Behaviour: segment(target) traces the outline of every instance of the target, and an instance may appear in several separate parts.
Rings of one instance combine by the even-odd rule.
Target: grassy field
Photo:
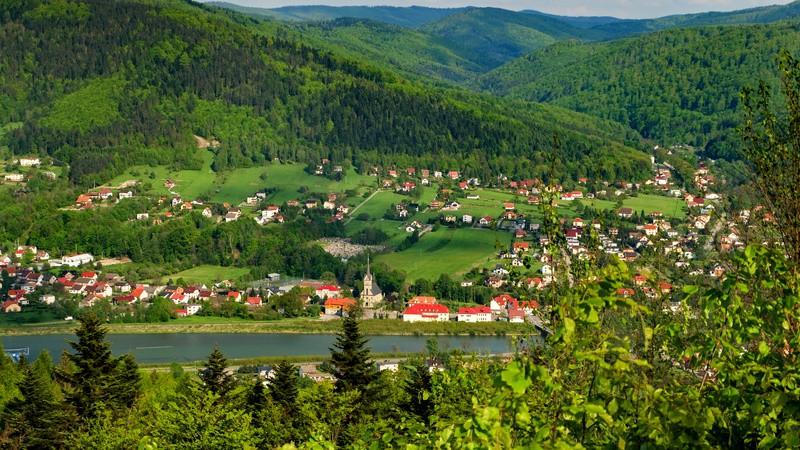
[[[249,273],[249,269],[237,267],[227,267],[207,265],[203,265],[169,275],[165,276],[161,278],[162,282],[170,279],[175,280],[182,279],[189,283],[195,283],[212,284],[224,280],[236,281]]]
[[[684,201],[678,198],[647,194],[640,194],[640,195],[623,200],[623,206],[631,208],[636,213],[643,211],[648,214],[654,211],[660,211],[667,217],[682,219],[686,217],[686,209]],[[595,199],[593,200],[580,200],[583,204],[596,209],[616,209],[616,203],[612,201]]]
[[[151,183],[151,193],[159,195],[169,195],[169,191],[164,185],[165,179],[171,179],[176,183],[175,192],[188,199],[193,199],[205,194],[213,192],[216,180],[216,174],[210,169],[213,158],[213,153],[209,151],[202,151],[201,155],[203,159],[203,168],[199,170],[185,170],[173,171],[165,166],[135,166],[108,182],[108,186],[117,186],[126,181],[133,180],[138,180],[142,183]]]
[[[186,198],[193,199],[207,193],[213,202],[226,202],[237,204],[245,200],[245,198],[264,188],[276,188],[269,200],[279,203],[300,197],[299,189],[305,186],[310,192],[329,193],[374,186],[375,178],[359,175],[352,168],[341,182],[307,174],[302,164],[268,164],[264,166],[235,169],[219,173],[212,172],[211,167],[213,153],[209,151],[202,152],[204,162],[202,170],[191,170],[171,171],[167,166],[134,166],[121,175],[111,180],[107,185],[116,186],[128,180],[138,180],[144,183],[152,183],[151,193],[168,196],[168,191],[163,185],[166,178],[176,182],[175,192]]]
[[[112,323],[107,325],[109,332],[116,334],[171,333],[286,333],[309,334],[331,334],[341,331],[341,320],[323,320],[312,318],[285,319],[274,321],[248,321],[250,320],[194,316],[186,318],[177,319],[162,323],[136,323],[130,324]],[[409,323],[398,320],[363,320],[359,328],[368,335],[511,335],[531,332],[531,326],[526,324],[512,324],[505,322],[471,323],[455,322],[421,323]],[[0,327],[0,335],[36,335],[73,333],[77,326],[76,322],[55,322],[43,324]]]
[[[385,263],[394,269],[406,271],[408,281],[424,278],[434,280],[442,274],[456,275],[467,272],[473,267],[482,265],[486,259],[492,257],[496,250],[495,243],[499,241],[504,248],[509,245],[511,238],[510,233],[476,229],[456,229],[442,228],[437,231],[425,234],[419,242],[412,247],[401,252],[392,253],[379,256],[377,260]]]
[[[355,213],[356,216],[366,213],[372,219],[378,219],[382,218],[390,206],[401,202],[404,200],[411,200],[411,197],[399,194],[389,191],[380,191],[367,202],[362,205]]]

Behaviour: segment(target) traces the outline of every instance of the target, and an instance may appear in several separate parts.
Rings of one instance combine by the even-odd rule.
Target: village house
[[[315,290],[315,294],[318,298],[323,299],[339,297],[341,293],[341,289],[337,286],[333,285],[322,285]]]
[[[7,182],[11,182],[18,183],[23,182],[25,178],[23,174],[17,173],[8,173],[10,174],[5,174],[4,179]]]
[[[444,322],[449,321],[449,310],[446,306],[438,304],[416,304],[406,308],[403,313],[403,321],[412,323],[417,322]]]
[[[22,167],[33,167],[40,166],[41,162],[40,158],[36,157],[20,157],[19,159],[15,161],[18,164]]]
[[[325,315],[332,316],[337,316],[344,317],[350,310],[356,306],[356,301],[352,299],[348,298],[328,298],[324,304]]]
[[[458,309],[457,316],[457,321],[460,322],[473,323],[484,322],[488,322],[492,321],[492,309],[486,306],[478,306],[474,307],[462,307]]]
[[[525,312],[521,309],[509,309],[507,314],[509,323],[525,323]]]
[[[490,308],[493,314],[498,314],[509,309],[515,309],[519,307],[518,299],[508,294],[502,294],[495,297],[491,300]]]

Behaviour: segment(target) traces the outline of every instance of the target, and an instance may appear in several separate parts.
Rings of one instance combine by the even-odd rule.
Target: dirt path
[[[345,225],[349,224],[355,217],[355,213],[366,203],[368,202],[376,195],[383,190],[379,189],[374,192],[367,198],[355,207],[353,209],[350,213],[350,217],[345,221]]]

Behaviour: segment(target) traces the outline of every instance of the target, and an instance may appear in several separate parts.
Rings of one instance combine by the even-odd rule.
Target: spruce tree
[[[285,412],[290,413],[295,410],[298,393],[298,375],[297,368],[292,364],[286,361],[283,361],[274,367],[275,375],[270,384],[269,389],[269,394],[273,401],[282,407]]]
[[[18,387],[20,395],[12,400],[7,404],[2,416],[2,422],[5,434],[10,441],[16,442],[18,447],[27,448],[56,448],[62,442],[66,422],[66,412],[55,396],[51,378],[44,372],[28,365],[24,357],[20,360],[19,371],[24,375]]]
[[[331,351],[331,358],[332,374],[335,378],[335,389],[338,393],[356,389],[365,394],[368,386],[377,379],[378,374],[375,366],[370,360],[370,350],[366,347],[367,339],[360,333],[358,322],[353,316],[343,318],[342,325],[342,330],[337,336],[337,340]]]
[[[114,390],[114,378],[118,362],[112,357],[110,345],[105,339],[106,331],[101,322],[94,314],[88,314],[80,319],[80,326],[76,333],[78,340],[69,344],[75,352],[65,354],[74,369],[70,371],[58,370],[56,375],[67,387],[66,400],[73,406],[80,417],[84,419],[96,417],[101,408],[113,402]]]
[[[222,397],[229,393],[235,386],[235,381],[232,376],[227,371],[227,361],[223,354],[216,346],[209,357],[205,367],[199,375],[207,390]]]
[[[254,384],[250,388],[246,397],[246,404],[250,412],[256,412],[265,406],[267,399],[267,391],[264,386],[264,382],[257,376]]]
[[[410,365],[406,368],[407,378],[403,387],[408,399],[405,403],[407,410],[420,418],[425,424],[429,424],[431,414],[433,414],[434,404],[431,394],[432,390],[432,376],[425,362],[421,359],[417,359]]]

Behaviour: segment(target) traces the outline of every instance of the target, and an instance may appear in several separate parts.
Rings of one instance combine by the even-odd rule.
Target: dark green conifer
[[[361,334],[357,320],[351,315],[342,320],[342,330],[337,336],[337,340],[331,351],[331,372],[335,379],[335,390],[339,392],[357,389],[366,392],[366,388],[378,377],[377,369],[370,360],[370,352],[366,345],[368,339]]]
[[[209,357],[205,367],[199,375],[207,390],[223,397],[231,391],[235,386],[235,381],[232,376],[227,370],[227,361],[223,354],[216,346]]]
[[[290,412],[295,411],[298,392],[298,372],[296,367],[287,361],[283,361],[273,368],[275,375],[271,382],[269,388],[269,394],[273,401],[282,407],[285,412]]]

